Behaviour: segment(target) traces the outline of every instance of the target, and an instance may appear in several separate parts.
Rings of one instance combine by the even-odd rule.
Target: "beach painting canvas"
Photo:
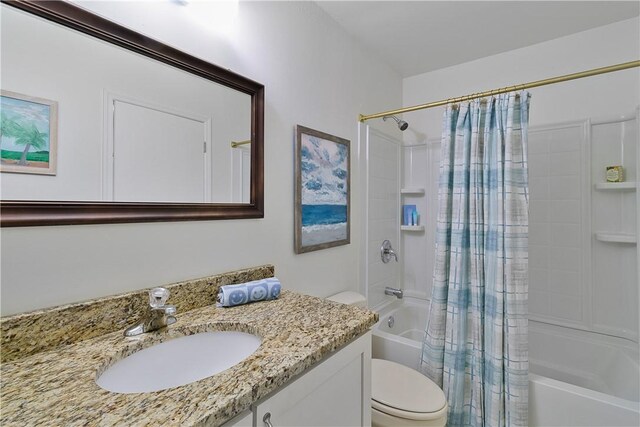
[[[350,243],[350,142],[345,139],[301,126],[296,126],[296,159],[295,246],[296,253],[303,253]]]
[[[0,171],[5,172],[55,175],[56,169],[57,102],[1,90],[0,95]]]

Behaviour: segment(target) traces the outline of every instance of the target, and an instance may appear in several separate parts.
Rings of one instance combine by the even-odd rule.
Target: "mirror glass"
[[[251,177],[252,95],[234,89],[3,4],[1,14],[2,131],[0,141],[2,152],[1,200],[30,201],[206,203],[249,203]]]

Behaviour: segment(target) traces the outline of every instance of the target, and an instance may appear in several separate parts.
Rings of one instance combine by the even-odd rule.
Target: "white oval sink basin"
[[[163,342],[137,352],[115,363],[96,379],[96,383],[102,388],[116,393],[131,393],[152,392],[185,385],[208,377],[232,367],[252,354],[260,345],[261,339],[254,335],[242,332],[228,331],[218,331],[216,332],[206,332],[177,338]]]

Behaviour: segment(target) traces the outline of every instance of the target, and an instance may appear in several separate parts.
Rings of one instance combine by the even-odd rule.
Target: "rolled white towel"
[[[230,307],[258,301],[277,299],[280,295],[281,287],[280,281],[274,277],[233,285],[225,285],[220,287],[217,299],[217,307]]]

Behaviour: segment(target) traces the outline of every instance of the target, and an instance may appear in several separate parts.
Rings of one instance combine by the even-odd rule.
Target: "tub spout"
[[[402,299],[403,297],[403,290],[395,288],[387,287],[385,287],[385,294],[387,295],[391,295],[395,296],[399,299]]]

